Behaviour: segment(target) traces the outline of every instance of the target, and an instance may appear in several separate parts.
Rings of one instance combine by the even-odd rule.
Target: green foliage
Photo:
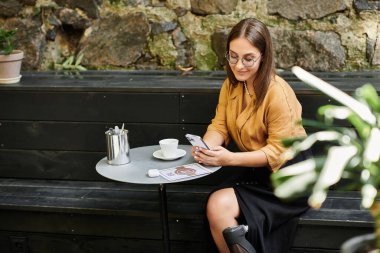
[[[272,175],[272,181],[275,188],[275,194],[282,198],[292,198],[301,194],[309,196],[309,204],[313,207],[319,208],[325,199],[329,188],[344,178],[349,180],[357,189],[361,189],[362,197],[362,206],[366,208],[372,207],[380,186],[380,99],[374,87],[370,84],[366,84],[356,90],[354,99],[298,67],[292,70],[301,80],[325,93],[342,104],[341,106],[331,105],[321,106],[318,110],[319,121],[303,120],[304,125],[321,129],[305,138],[292,138],[283,140],[284,145],[290,148],[285,153],[285,158],[290,159],[302,151],[309,149],[318,143],[322,143],[327,148],[327,152],[318,157],[311,158],[305,161],[284,168]],[[352,127],[339,127],[334,124],[336,120],[346,120]]]
[[[13,44],[15,33],[16,35],[16,30],[10,30],[0,29],[0,54],[7,55],[11,54],[11,53],[14,49],[14,44]]]
[[[37,17],[41,15],[41,11],[42,12],[40,7],[34,7],[33,10],[33,17]]]
[[[108,1],[112,4],[118,4],[122,1],[118,0],[110,0]]]
[[[380,101],[376,91],[374,87],[370,84],[366,84],[359,88],[360,89],[356,90],[356,94],[359,99],[363,102],[367,103],[368,106],[372,108],[375,112],[380,113]]]
[[[60,64],[55,63],[54,65],[54,69],[56,70],[60,70],[79,71],[86,71],[87,69],[81,65],[81,62],[83,58],[83,54],[81,52],[80,54],[76,56],[72,55],[70,56]]]

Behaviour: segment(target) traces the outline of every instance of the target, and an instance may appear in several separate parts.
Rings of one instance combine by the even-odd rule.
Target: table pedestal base
[[[163,242],[164,252],[166,253],[170,253],[170,249],[169,232],[168,218],[167,205],[166,189],[166,185],[164,184],[160,184],[159,187],[160,208],[161,219],[162,223],[163,235]]]

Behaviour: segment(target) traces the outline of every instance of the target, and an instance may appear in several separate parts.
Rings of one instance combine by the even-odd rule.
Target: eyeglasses
[[[230,64],[234,65],[238,63],[239,59],[241,59],[242,64],[246,67],[251,67],[258,61],[261,56],[261,53],[257,58],[253,58],[250,56],[245,57],[241,58],[232,56],[228,53],[226,53],[225,57]]]

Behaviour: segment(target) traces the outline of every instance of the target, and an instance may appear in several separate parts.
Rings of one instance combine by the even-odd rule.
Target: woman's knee
[[[217,219],[221,217],[228,216],[233,216],[234,218],[238,217],[239,213],[239,208],[235,193],[233,189],[234,188],[225,188],[227,189],[222,189],[214,192],[210,196],[207,203],[207,216],[209,220],[212,219]]]

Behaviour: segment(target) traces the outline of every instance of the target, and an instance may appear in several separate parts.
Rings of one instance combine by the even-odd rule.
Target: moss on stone
[[[214,14],[216,15],[209,15],[202,19],[201,24],[202,22],[202,28],[208,32],[208,33],[212,33],[218,30],[228,28],[232,28],[235,24],[239,22],[241,20],[231,16],[222,15],[218,14]]]
[[[209,45],[203,42],[203,43],[198,42],[195,46],[195,54],[196,68],[200,70],[215,70],[217,63],[217,57]]]
[[[272,27],[282,27],[282,24],[284,21],[277,18],[270,18],[268,19],[267,19],[264,21],[267,26]]]
[[[198,17],[189,12],[187,14],[179,18],[178,19],[179,22],[183,32],[187,38],[189,38],[192,40],[194,40],[201,36],[206,36],[210,35],[202,28],[202,17]]]
[[[149,39],[149,49],[153,56],[157,57],[162,65],[166,66],[170,66],[174,67],[176,62],[177,54],[177,52],[170,35],[166,33],[162,33],[155,36],[151,39]]]
[[[169,9],[165,7],[147,7],[142,9],[146,14],[148,18],[151,22],[171,22],[177,19],[177,17],[174,11]]]
[[[189,10],[191,9],[191,5],[190,0],[167,0],[166,2],[166,6],[169,8],[173,9],[178,8],[185,8],[183,9]]]

